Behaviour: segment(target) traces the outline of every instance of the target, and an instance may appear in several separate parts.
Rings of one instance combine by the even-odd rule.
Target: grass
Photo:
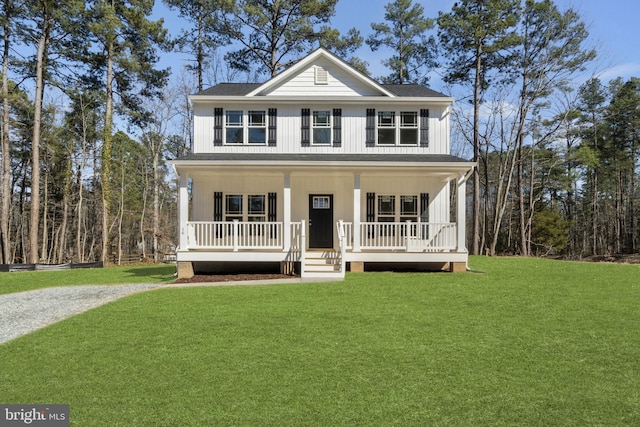
[[[436,274],[353,273],[339,283],[215,288],[166,289],[134,295],[75,317],[0,346],[0,403],[70,403],[72,425],[172,426],[209,425],[523,425],[640,425],[640,282],[640,266],[582,263],[510,258],[472,258],[471,267],[484,273]]]
[[[55,271],[35,271],[4,273],[0,273],[0,294],[18,292],[48,287],[61,286],[95,284],[117,284],[140,283],[161,283],[174,280],[173,275],[176,269],[175,265],[155,264],[149,265],[82,269]]]

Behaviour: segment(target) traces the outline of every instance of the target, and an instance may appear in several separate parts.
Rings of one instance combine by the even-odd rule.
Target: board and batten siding
[[[242,105],[237,104],[227,105],[215,105],[208,103],[199,103],[194,106],[194,153],[298,153],[311,154],[315,153],[350,154],[366,153],[373,154],[449,154],[450,147],[449,120],[448,109],[439,106],[419,105],[387,105],[375,102],[370,105],[344,106],[333,104],[320,104],[279,105],[275,103],[258,104],[253,102]],[[425,108],[429,109],[429,147],[411,146],[379,146],[367,147],[365,143],[366,137],[366,108],[375,108],[376,110],[415,111]],[[214,146],[214,107],[238,110],[266,110],[277,107],[277,146],[255,145],[230,145]],[[335,108],[342,108],[342,141],[339,147],[331,145],[316,145],[302,146],[301,141],[301,108],[313,110],[327,110],[331,111]]]

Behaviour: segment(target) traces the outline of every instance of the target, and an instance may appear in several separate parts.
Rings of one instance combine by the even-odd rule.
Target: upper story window
[[[248,111],[236,110],[227,110],[225,113],[225,144],[265,144],[267,131],[266,122],[266,112],[263,110],[252,110]]]
[[[330,110],[321,109],[315,110],[308,108],[301,108],[301,146],[305,147],[309,147],[313,145],[340,147],[342,138],[341,134],[342,110],[338,108]]]
[[[412,146],[429,147],[429,109],[423,109],[412,111],[378,110],[371,108],[367,108],[366,113],[365,143],[367,147],[382,146]]]
[[[379,111],[377,117],[377,141],[378,145],[418,145],[418,113],[415,111]]]
[[[249,144],[264,144],[266,141],[266,116],[265,111],[248,111],[248,140]]]
[[[313,111],[313,115],[312,126],[313,130],[312,135],[312,144],[331,144],[331,111],[325,110],[327,111]]]

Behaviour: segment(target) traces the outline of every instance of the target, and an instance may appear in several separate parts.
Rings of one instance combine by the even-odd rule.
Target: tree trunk
[[[479,131],[480,111],[480,101],[481,81],[482,61],[481,57],[482,53],[482,47],[479,43],[476,53],[476,57],[473,100],[474,106],[473,129],[473,161],[477,163],[479,159],[480,147]],[[479,243],[480,241],[480,190],[479,171],[477,166],[473,174],[473,216],[471,254],[476,255],[480,253]]]
[[[2,263],[8,264],[12,261],[11,252],[11,240],[9,234],[9,230],[11,199],[12,192],[10,185],[11,176],[10,153],[10,122],[9,83],[8,79],[10,44],[10,18],[9,2],[5,1],[5,16],[3,28],[3,39],[4,43],[3,50],[2,87],[3,106],[2,129],[2,187],[1,191],[2,195],[0,214],[0,245],[2,252]]]
[[[108,263],[108,252],[110,247],[109,230],[111,195],[110,179],[111,171],[112,138],[113,108],[113,62],[114,48],[111,42],[107,47],[107,62],[106,87],[105,120],[103,138],[101,173],[102,197],[102,251],[101,258],[103,262]]]
[[[45,82],[45,71],[49,41],[50,29],[50,17],[45,9],[43,12],[43,26],[37,49],[36,72],[36,83],[34,105],[34,117],[32,143],[31,205],[30,218],[29,241],[29,263],[38,263],[39,245],[39,226],[40,204],[40,156],[39,152],[41,135],[41,129],[43,98]]]

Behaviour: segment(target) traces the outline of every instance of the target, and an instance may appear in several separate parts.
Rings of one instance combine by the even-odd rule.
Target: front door
[[[309,195],[309,248],[333,248],[333,195]]]

